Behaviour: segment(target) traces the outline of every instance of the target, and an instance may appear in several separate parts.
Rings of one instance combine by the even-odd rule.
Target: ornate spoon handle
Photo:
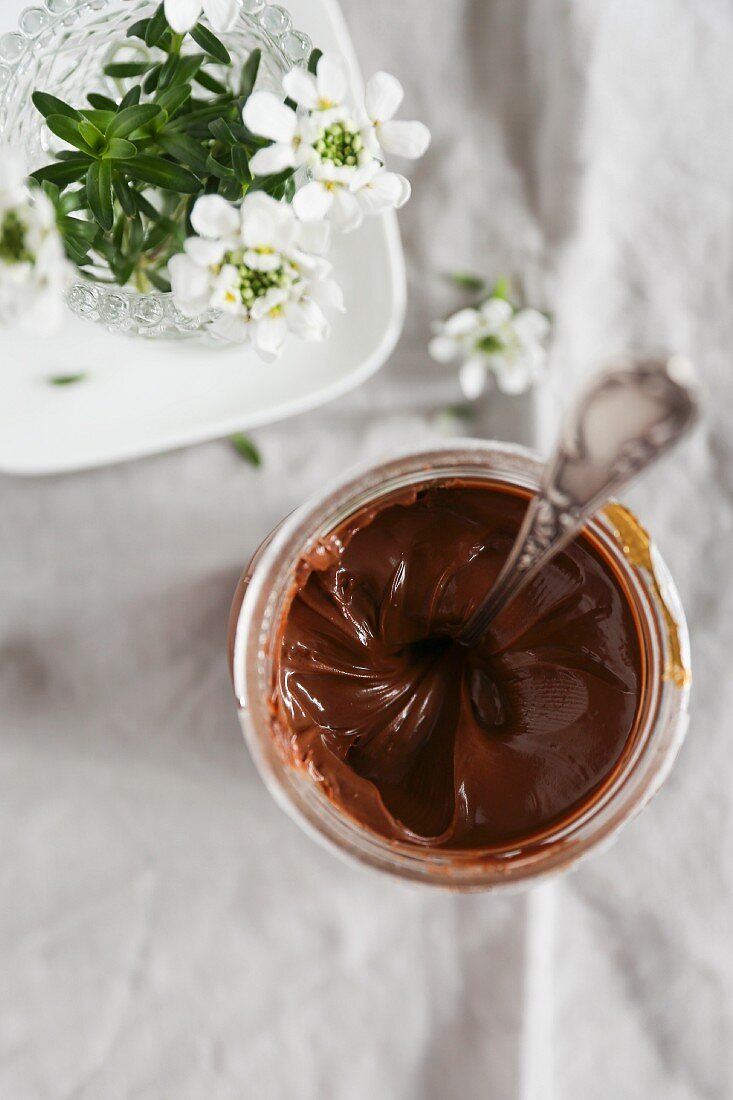
[[[468,645],[484,634],[491,620],[524,588],[544,565],[576,536],[583,525],[610,496],[677,443],[698,419],[700,403],[693,368],[688,361],[676,355],[665,359],[639,354],[612,365],[596,377],[580,397],[566,421],[538,492],[532,499],[514,545],[492,589],[470,617],[458,639]]]

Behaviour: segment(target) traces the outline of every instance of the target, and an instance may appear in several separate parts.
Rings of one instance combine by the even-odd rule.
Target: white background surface
[[[364,68],[395,70],[408,87],[406,112],[429,121],[436,137],[430,155],[414,170],[415,197],[401,218],[411,271],[411,306],[406,334],[390,365],[359,391],[320,412],[257,433],[267,466],[256,474],[220,443],[88,474],[43,481],[0,479],[2,753],[0,761],[1,968],[0,1096],[15,1100],[335,1100],[554,1097],[560,1100],[727,1100],[733,1089],[733,896],[732,741],[733,373],[733,198],[733,14],[727,0],[450,0],[345,0]],[[659,541],[689,611],[695,668],[691,729],[677,767],[663,792],[614,847],[547,892],[523,898],[452,897],[406,888],[342,865],[301,836],[265,795],[243,748],[229,695],[223,637],[228,604],[240,568],[265,533],[335,468],[426,434],[431,413],[456,396],[452,376],[425,356],[429,320],[453,304],[434,273],[452,266],[521,271],[558,319],[551,379],[539,399],[538,427],[546,441],[572,388],[607,352],[631,344],[664,342],[694,353],[710,391],[705,428],[630,496]],[[487,418],[499,433],[518,434],[514,407],[498,402]]]

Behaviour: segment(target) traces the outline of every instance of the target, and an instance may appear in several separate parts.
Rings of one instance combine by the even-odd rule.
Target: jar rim
[[[262,777],[274,798],[308,833],[340,854],[401,877],[460,890],[487,890],[526,884],[562,870],[611,839],[649,800],[667,776],[686,732],[689,691],[689,641],[684,615],[674,583],[656,548],[650,547],[650,568],[632,561],[628,547],[629,531],[618,530],[618,511],[597,513],[583,533],[597,546],[622,581],[635,614],[648,668],[632,746],[594,797],[573,817],[564,819],[537,839],[507,848],[466,851],[432,849],[384,838],[350,818],[323,793],[305,770],[285,760],[272,735],[270,706],[274,641],[297,563],[310,546],[367,503],[406,486],[464,476],[534,490],[538,485],[544,464],[535,453],[519,445],[453,438],[418,451],[413,447],[394,452],[376,464],[364,464],[340,477],[291,514],[272,535],[253,561],[246,592],[233,621],[232,675],[244,736]],[[685,675],[670,676],[670,663],[675,655]],[[644,532],[632,513],[622,510],[627,522]]]

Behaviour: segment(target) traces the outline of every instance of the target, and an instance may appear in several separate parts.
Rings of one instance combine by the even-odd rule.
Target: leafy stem
[[[89,92],[86,104],[73,105],[38,89],[32,99],[58,143],[56,159],[32,175],[56,203],[59,227],[68,256],[82,272],[100,279],[107,270],[121,287],[129,283],[142,291],[167,288],[166,268],[170,257],[181,250],[190,231],[189,213],[197,197],[215,193],[236,202],[254,185],[248,160],[265,143],[241,125],[242,110],[257,81],[261,51],[253,50],[237,73],[226,45],[201,21],[186,34],[172,32],[161,3],[152,15],[129,26],[126,38],[139,44],[138,54],[119,55],[103,68],[104,90]],[[280,199],[292,185],[292,169],[278,175],[257,179],[256,187]]]

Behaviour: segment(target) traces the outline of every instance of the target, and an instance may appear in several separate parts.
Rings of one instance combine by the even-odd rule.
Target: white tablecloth
[[[733,615],[733,312],[733,12],[727,0],[369,0],[345,0],[364,70],[382,67],[402,75],[408,93],[404,115],[428,120],[435,136],[431,152],[412,172],[416,194],[401,218],[410,267],[411,299],[406,333],[390,364],[363,389],[321,411],[257,433],[266,468],[256,473],[221,443],[108,469],[50,480],[1,479],[0,764],[0,1096],[5,1100],[447,1100],[458,1099],[725,1100],[733,1091],[733,797],[733,680],[729,673]],[[455,267],[522,274],[535,301],[555,311],[557,328],[550,380],[538,398],[537,429],[545,446],[574,385],[610,351],[634,344],[670,343],[693,352],[710,389],[704,430],[631,494],[678,580],[692,628],[695,680],[690,736],[666,789],[614,847],[562,881],[525,897],[446,896],[397,884],[335,860],[302,835],[269,800],[243,747],[231,700],[223,649],[228,604],[241,566],[271,526],[336,469],[409,439],[424,440],[433,412],[457,396],[453,375],[425,356],[429,322],[454,302],[437,273]],[[497,434],[516,435],[523,421],[506,401],[493,404],[486,421]]]

